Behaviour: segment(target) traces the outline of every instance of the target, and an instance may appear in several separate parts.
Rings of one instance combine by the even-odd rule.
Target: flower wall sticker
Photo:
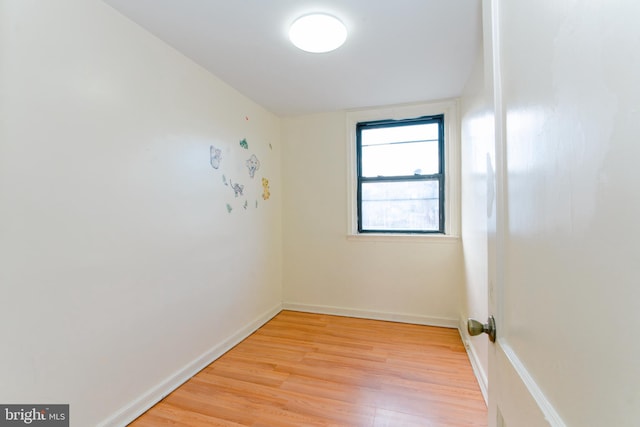
[[[248,143],[246,139],[247,138],[242,138],[244,139],[240,140],[239,144],[242,148],[247,149],[248,149]]]
[[[256,171],[260,168],[260,163],[258,159],[254,153],[246,162],[246,167],[248,168],[250,177],[253,179]]]

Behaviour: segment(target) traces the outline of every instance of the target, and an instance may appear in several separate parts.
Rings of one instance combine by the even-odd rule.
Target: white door
[[[489,224],[489,312],[496,316],[498,338],[489,351],[489,425],[493,427],[562,426],[640,426],[640,343],[634,335],[640,303],[640,201],[640,54],[640,2],[621,0],[484,0],[484,31],[490,29],[491,42],[484,41],[493,75],[496,136],[495,164],[496,214]]]
[[[503,50],[501,22],[500,8],[503,3],[499,0],[484,0],[483,21],[485,28],[485,59],[488,63],[487,69],[492,75],[492,80],[495,132],[495,150],[488,164],[488,176],[494,178],[495,197],[489,197],[488,203],[494,203],[494,214],[488,217],[488,259],[489,311],[494,317],[497,324],[497,340],[489,347],[489,427],[513,426],[517,427],[538,426],[546,426],[550,424],[535,397],[537,384],[531,378],[508,340],[509,322],[514,319],[505,315],[505,304],[510,303],[506,299],[509,295],[505,278],[510,259],[507,247],[510,238],[508,193],[509,170],[507,144],[507,137],[505,105],[503,94],[502,65]]]

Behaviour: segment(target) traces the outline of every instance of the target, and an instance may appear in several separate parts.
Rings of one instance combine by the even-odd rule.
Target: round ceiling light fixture
[[[303,16],[294,21],[289,30],[289,37],[292,43],[298,48],[307,52],[316,53],[323,53],[333,51],[342,45],[345,41],[347,37],[347,30],[344,24],[338,19],[331,15],[320,13],[316,13]]]

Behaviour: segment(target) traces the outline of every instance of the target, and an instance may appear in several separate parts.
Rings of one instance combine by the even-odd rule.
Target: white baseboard
[[[100,427],[119,427],[124,426],[131,422],[157,403],[167,395],[183,384],[204,368],[250,335],[280,312],[283,306],[279,304],[266,312],[222,342],[216,345],[195,360],[191,362],[134,401],[122,408],[117,412],[99,424]]]
[[[486,404],[488,405],[488,377],[479,358],[474,346],[472,344],[467,330],[466,319],[461,315],[458,329],[465,348],[467,352],[474,374],[477,380],[482,394]]]
[[[378,320],[434,326],[453,328],[458,328],[458,323],[456,319],[416,315],[372,311],[331,306],[313,305],[284,302],[282,308],[286,310],[323,314]]]

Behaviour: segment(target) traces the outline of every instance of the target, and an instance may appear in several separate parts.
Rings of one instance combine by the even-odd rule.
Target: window
[[[430,103],[399,105],[347,112],[348,168],[348,220],[347,238],[358,240],[398,241],[407,239],[444,242],[458,239],[460,231],[460,179],[459,165],[460,159],[458,109],[458,101],[454,99]]]
[[[438,115],[402,120],[384,120],[358,123],[356,128],[358,172],[358,232],[429,233],[444,233],[444,190],[445,186],[444,163],[444,115]]]

